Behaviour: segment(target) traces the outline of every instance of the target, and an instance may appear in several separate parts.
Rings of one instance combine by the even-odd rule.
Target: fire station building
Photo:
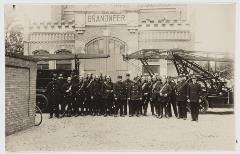
[[[52,6],[52,22],[47,22],[31,23],[27,29],[26,42],[24,48],[24,55],[43,54],[65,54],[69,53],[104,54],[109,54],[110,58],[100,59],[80,59],[80,72],[98,74],[101,73],[111,75],[114,81],[117,75],[125,75],[126,71],[134,75],[146,72],[140,61],[134,60],[124,61],[122,54],[130,54],[141,49],[169,49],[173,48],[192,49],[191,28],[190,28],[186,5],[168,5],[163,5],[64,5]],[[149,64],[152,70],[162,76],[171,75],[175,75],[176,72],[173,64],[165,60],[150,60]],[[44,61],[38,62],[38,69],[74,69],[75,65],[74,60],[60,60],[58,61]]]

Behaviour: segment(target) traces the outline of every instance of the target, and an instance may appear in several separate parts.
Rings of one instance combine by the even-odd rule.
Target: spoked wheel
[[[202,113],[206,113],[209,107],[209,104],[206,98],[204,98],[203,97],[202,102],[198,103],[200,104],[199,108],[199,112]]]
[[[43,113],[47,112],[48,102],[48,100],[46,96],[42,94],[37,94],[36,99],[36,105],[40,108]]]
[[[35,126],[39,126],[42,122],[42,113],[39,107],[37,106],[35,106]]]

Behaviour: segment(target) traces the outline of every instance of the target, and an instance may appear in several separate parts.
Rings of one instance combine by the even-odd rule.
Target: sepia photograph
[[[236,2],[220,3],[106,3],[69,3],[7,3],[3,5],[4,21],[5,74],[5,152],[43,152],[62,151],[67,152],[120,151],[146,151],[150,152],[159,151],[235,151],[237,145],[235,116],[235,85],[236,27]]]

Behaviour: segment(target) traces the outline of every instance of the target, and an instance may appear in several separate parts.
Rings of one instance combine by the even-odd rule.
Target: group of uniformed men
[[[66,84],[62,74],[53,74],[53,80],[47,85],[47,91],[49,102],[50,118],[52,118],[54,113],[56,117],[72,116],[97,115],[112,116],[117,117],[120,110],[120,116],[126,116],[128,113],[130,118],[135,115],[138,117],[141,115],[146,116],[148,107],[150,103],[151,115],[161,118],[164,116],[167,118],[172,117],[171,107],[173,108],[174,114],[177,118],[186,120],[187,116],[187,103],[190,103],[191,115],[192,121],[198,121],[199,106],[199,102],[201,102],[201,85],[194,79],[186,81],[185,77],[179,77],[177,83],[170,77],[161,79],[157,74],[152,77],[140,76],[134,77],[134,81],[130,80],[130,75],[128,72],[124,81],[122,80],[122,76],[117,76],[117,82],[113,83],[110,76],[95,75],[95,77],[91,74],[87,74],[86,79],[82,76],[76,76],[68,77]]]

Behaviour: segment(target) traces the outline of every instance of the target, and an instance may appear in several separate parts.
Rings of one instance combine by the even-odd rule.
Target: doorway
[[[90,72],[94,74],[99,74],[101,73],[105,75],[110,75],[112,79],[112,81],[116,81],[118,75],[120,75],[124,76],[128,70],[128,64],[127,62],[123,60],[123,58],[122,54],[123,54],[127,51],[127,47],[126,43],[117,38],[113,37],[100,37],[94,39],[90,41],[86,44],[85,49],[87,54],[109,54],[110,56],[109,58],[103,59],[89,59],[85,60],[84,70],[86,73]]]

